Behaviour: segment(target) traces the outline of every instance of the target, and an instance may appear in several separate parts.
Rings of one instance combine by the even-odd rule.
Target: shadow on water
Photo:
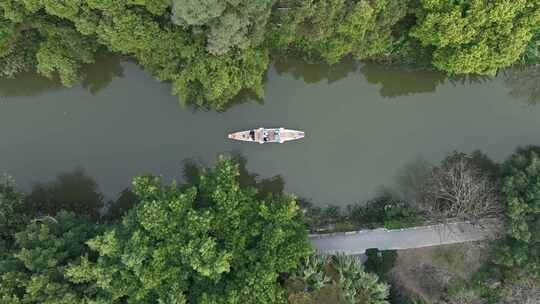
[[[346,77],[351,73],[357,71],[359,65],[357,61],[347,58],[334,65],[330,65],[323,63],[309,63],[299,58],[291,57],[276,56],[273,61],[272,64],[276,71],[279,75],[286,74],[290,74],[296,79],[301,79],[307,83],[316,83],[325,80],[329,83],[332,83],[340,80]],[[264,98],[259,97],[253,92],[249,90],[242,90],[239,94],[232,99],[226,106],[224,110],[228,110],[233,107],[242,104],[255,101],[260,104],[264,104]],[[263,83],[268,82],[268,71],[264,76]]]
[[[94,178],[86,174],[84,168],[78,167],[71,171],[59,174],[55,180],[48,182],[42,182],[34,184],[27,198],[29,204],[37,215],[56,215],[59,211],[64,210],[96,219],[102,217],[110,221],[119,221],[125,213],[131,209],[138,203],[139,199],[131,189],[127,188],[120,192],[117,199],[105,201],[105,197],[100,191],[97,183]],[[239,181],[242,186],[250,186],[258,189],[258,198],[263,199],[270,195],[281,194],[284,190],[284,180],[280,175],[269,178],[261,178],[256,174],[249,173],[246,167],[247,159],[238,152],[231,152],[230,157],[238,163],[240,172]],[[197,184],[202,170],[204,166],[188,158],[183,164],[183,172],[184,182],[188,184]]]
[[[76,168],[73,171],[59,174],[55,181],[35,184],[32,188],[32,192],[28,195],[28,199],[34,210],[39,214],[55,215],[61,210],[65,210],[73,212],[77,214],[86,215],[95,218],[99,218],[100,210],[104,205],[104,195],[98,190],[98,186],[94,178],[88,176],[83,168]]]
[[[120,192],[119,197],[114,201],[108,201],[107,206],[106,218],[112,221],[120,221],[122,217],[125,213],[131,209],[140,201],[138,197],[129,187]]]
[[[361,66],[360,71],[368,82],[372,84],[377,84],[381,85],[380,94],[383,97],[391,98],[421,93],[435,92],[438,85],[442,83],[447,79],[446,75],[440,72],[427,70],[408,70],[398,66],[389,66],[373,63],[367,63]]]
[[[517,67],[510,69],[508,69],[503,72],[505,84],[510,90],[509,95],[521,101],[530,106],[534,106],[540,104],[540,65],[532,65],[534,66]]]
[[[416,201],[419,192],[422,188],[430,174],[433,167],[432,164],[419,157],[409,162],[402,168],[397,173],[394,178],[392,183],[387,185],[382,185],[376,188],[371,199],[355,200],[347,202],[327,202],[324,204],[316,203],[311,199],[304,197],[296,198],[300,207],[314,210],[318,208],[321,212],[324,208],[340,208],[344,206],[352,206],[354,205],[363,206],[381,199],[384,201],[391,200],[407,202],[412,204]]]
[[[419,157],[405,164],[405,166],[398,171],[394,180],[395,182],[395,186],[391,191],[395,196],[407,201],[415,201],[419,192],[429,176],[432,169],[432,165],[424,159]]]
[[[278,57],[274,59],[273,65],[278,74],[281,75],[285,73],[289,73],[296,79],[301,79],[308,83],[316,83],[326,79],[328,83],[333,83],[346,77],[351,73],[357,71],[359,64],[358,62],[350,58],[346,58],[337,64],[331,65],[324,63],[310,63],[298,58],[290,57]]]
[[[14,78],[0,78],[0,97],[28,97],[37,96],[45,93],[59,90],[64,88],[58,77],[50,79],[34,72],[25,72]],[[84,66],[81,71],[81,86],[93,95],[95,95],[110,84],[114,78],[120,78],[124,76],[120,57],[108,54],[104,54],[96,58],[96,62],[92,64]]]
[[[467,85],[484,84],[493,80],[493,76],[481,75],[473,75],[469,74],[467,75],[458,75],[448,76],[448,82],[454,85],[454,86],[461,85]]]
[[[55,91],[60,89],[63,87],[58,79],[50,79],[35,73],[26,72],[21,74],[14,78],[0,78],[0,97],[28,97],[40,95],[46,92]]]
[[[95,95],[110,84],[114,78],[124,78],[124,71],[121,62],[121,58],[118,56],[107,54],[103,54],[96,58],[96,63],[84,66],[81,71],[82,77],[81,85],[93,95]]]
[[[247,158],[243,156],[240,152],[234,151],[228,154],[233,161],[237,163],[239,167],[240,174],[238,178],[241,186],[248,187],[255,187],[258,191],[258,197],[262,199],[270,195],[278,195],[283,193],[285,182],[282,176],[278,175],[268,178],[260,178],[259,174],[250,173],[247,168]],[[192,159],[186,159],[183,163],[183,176],[186,183],[191,184],[197,184],[204,165]]]
[[[446,158],[437,164],[433,164],[420,157],[414,159],[405,164],[398,172],[395,177],[392,186],[386,187],[381,187],[378,192],[378,196],[382,196],[386,193],[386,196],[398,198],[405,201],[412,202],[416,201],[424,186],[429,179],[434,169],[443,165],[453,154],[449,153]],[[495,181],[501,178],[502,174],[500,165],[495,162],[485,154],[479,150],[475,150],[465,155],[481,172]],[[457,151],[452,153],[458,153]]]
[[[264,104],[264,99],[258,96],[253,91],[244,89],[245,90],[241,90],[239,94],[232,98],[232,100],[228,102],[223,111],[226,111],[236,106],[241,105],[246,103],[255,102],[261,105]],[[208,110],[212,110],[209,108],[205,109]],[[196,107],[193,108],[196,109]]]

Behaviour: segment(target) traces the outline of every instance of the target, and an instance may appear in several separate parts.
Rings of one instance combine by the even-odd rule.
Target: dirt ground
[[[423,300],[427,303],[440,303],[441,297],[446,291],[450,284],[460,279],[467,280],[476,272],[486,259],[488,252],[488,244],[484,242],[473,242],[461,244],[440,246],[406,250],[399,250],[395,266],[392,271],[392,279],[399,289],[408,295],[414,298],[419,298]]]

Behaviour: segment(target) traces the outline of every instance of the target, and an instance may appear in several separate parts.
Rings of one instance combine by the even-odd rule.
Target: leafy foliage
[[[364,204],[350,205],[347,207],[349,211],[351,221],[359,225],[371,227],[383,226],[388,229],[394,229],[403,228],[420,225],[423,221],[423,220],[418,210],[405,201],[393,198],[389,196],[381,196],[368,201]]]
[[[270,62],[270,53],[293,51],[308,59],[334,64],[348,56],[358,59],[370,59],[425,66],[427,61],[449,73],[471,73],[490,74],[521,59],[526,64],[537,63],[540,20],[540,4],[536,1],[518,0],[514,2],[507,0],[488,1],[476,0],[443,1],[439,0],[327,0],[288,1],[264,0],[63,0],[2,0],[0,4],[0,75],[10,77],[25,71],[34,70],[50,78],[58,76],[64,85],[71,86],[80,82],[85,65],[93,63],[97,54],[104,50],[131,57],[159,80],[172,83],[172,93],[179,96],[180,102],[223,111],[229,107],[233,98],[247,90],[257,98],[262,98],[264,75]],[[285,10],[273,9],[285,4],[289,7]]]
[[[321,231],[333,226],[332,230],[335,232],[342,231],[349,231],[363,229],[371,229],[380,227],[384,227],[388,229],[397,229],[411,227],[421,225],[425,220],[423,216],[418,209],[407,202],[403,200],[394,198],[389,195],[382,195],[368,201],[349,205],[343,210],[339,206],[329,205],[324,208],[314,206],[310,203],[306,201],[301,201],[302,206],[305,210],[306,223],[311,231]]]
[[[377,275],[365,272],[361,262],[355,257],[342,254],[338,254],[333,257],[334,265],[339,275],[341,284],[346,302],[350,304],[389,304],[386,300],[389,294],[389,286],[383,283],[379,283]]]
[[[78,218],[72,213],[61,212],[54,218],[46,218],[30,223],[25,230],[16,234],[16,248],[12,258],[2,261],[0,269],[0,302],[6,303],[83,303],[83,299],[97,291],[83,284],[73,284],[64,277],[64,271],[69,264],[77,262],[82,255],[88,254],[89,248],[84,244],[87,240],[96,235],[96,227],[83,218]]]
[[[391,33],[393,25],[405,15],[407,1],[388,0],[374,1],[363,0],[357,1],[334,0],[326,1],[319,1],[312,0],[304,2],[298,7],[281,17],[280,24],[283,24],[271,38],[278,47],[287,47],[291,45],[305,53],[311,58],[321,58],[331,64],[335,64],[345,56],[350,54],[359,59],[369,58],[384,55],[389,49],[393,40]]]
[[[529,42],[540,26],[540,5],[539,1],[518,0],[514,1],[504,0],[489,1],[477,0],[444,1],[440,0],[421,0],[421,7],[416,13],[418,20],[411,33],[412,36],[418,38],[424,46],[430,45],[435,47],[433,63],[437,68],[454,74],[461,73],[494,74],[500,68],[508,66],[518,60],[524,52]]]
[[[37,71],[46,76],[52,78],[55,72],[58,74],[63,85],[67,86],[71,86],[80,81],[80,70],[82,65],[93,63],[97,50],[97,46],[93,40],[87,37],[82,35],[74,29],[68,26],[61,26],[47,22],[40,22],[39,29],[44,39],[39,48],[36,55],[37,61]]]
[[[1,176],[0,179],[0,248],[11,245],[14,240],[13,236],[17,232],[23,229],[29,218],[28,214],[26,214],[27,209],[28,209],[24,201],[23,194],[16,190],[14,182],[12,178],[8,176]]]
[[[540,276],[540,236],[537,232],[540,228],[540,147],[534,146],[518,149],[504,165],[504,182],[503,191],[505,198],[509,228],[508,232],[509,240],[502,248],[497,262],[508,267],[519,267],[527,270],[531,273]]]
[[[533,37],[529,42],[525,51],[521,59],[521,63],[523,64],[530,65],[536,65],[540,64],[540,33],[536,32],[535,32]]]
[[[120,54],[132,56],[159,80],[173,82],[173,93],[179,95],[184,103],[224,110],[231,99],[243,90],[250,90],[261,97],[263,76],[269,62],[268,50],[255,47],[262,41],[264,27],[272,1],[231,2],[223,18],[212,20],[213,30],[204,35],[196,30],[192,31],[163,20],[170,2],[166,0],[125,0],[121,1],[103,0],[69,0],[63,1],[7,0],[0,3],[0,41],[0,50],[6,54],[14,47],[20,23],[24,23],[23,29],[35,32],[38,36],[32,40],[36,50],[29,56],[35,58],[34,63],[26,57],[24,61],[14,51],[6,60],[0,53],[0,62],[5,61],[9,63],[4,73],[10,76],[27,68],[21,68],[21,61],[35,65],[38,71],[45,76],[59,75],[63,84],[69,86],[81,81],[81,66],[93,62],[100,49],[105,48]],[[242,27],[234,32],[230,32],[235,14],[241,14]],[[210,37],[207,46],[216,49],[220,56],[216,56],[206,50],[206,36]],[[246,38],[250,43],[243,43]],[[198,4],[192,1],[187,4]],[[243,47],[235,48],[235,44]]]
[[[172,22],[178,25],[185,26],[192,26],[195,32],[207,29],[207,50],[214,55],[222,55],[234,48],[245,49],[249,47],[257,47],[262,41],[262,37],[264,36],[265,26],[270,15],[270,9],[276,0],[246,0],[242,1],[232,0],[206,0],[202,1],[192,0],[173,0],[173,9]]]
[[[136,178],[133,183],[135,193],[141,201],[125,217],[121,225],[88,242],[89,246],[100,255],[96,263],[86,258],[69,269],[68,275],[74,282],[91,284],[106,291],[106,295],[97,299],[109,303],[137,302],[152,303],[275,303],[284,301],[284,291],[277,282],[279,274],[294,269],[301,258],[307,255],[310,251],[301,216],[294,200],[286,196],[273,196],[263,200],[257,199],[257,190],[241,187],[237,180],[239,169],[232,161],[221,158],[215,169],[204,170],[195,184],[178,186],[175,182],[163,187],[161,178],[148,175]]]
[[[376,248],[366,249],[366,255],[368,259],[365,264],[366,271],[377,274],[380,278],[386,281],[390,281],[389,272],[393,267],[397,258],[397,254],[396,250],[388,250],[380,251]]]
[[[0,57],[5,56],[10,50],[17,37],[17,33],[16,24],[8,20],[0,18]]]
[[[262,84],[264,73],[269,62],[269,55],[267,51],[262,49],[247,49],[247,50],[231,52],[221,57],[208,56],[194,60],[193,64],[188,66],[178,75],[173,84],[173,94],[178,94],[185,102],[203,106],[210,104],[219,110],[225,110],[231,99],[238,94],[241,90],[248,89],[255,93],[258,97],[262,97],[263,93],[263,88]]]
[[[5,76],[3,77],[11,78],[15,77],[17,74],[33,70],[37,64],[36,55],[38,46],[35,42],[39,40],[39,35],[33,31],[25,31],[20,34],[17,39],[10,47],[4,55],[0,55],[0,77]]]
[[[296,270],[292,275],[293,278],[300,280],[308,286],[308,290],[319,290],[325,286],[330,283],[331,279],[326,273],[325,268],[328,263],[328,259],[326,256],[317,254],[312,254],[307,256]]]

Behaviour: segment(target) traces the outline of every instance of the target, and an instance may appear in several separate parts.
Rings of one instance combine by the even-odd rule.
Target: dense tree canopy
[[[57,74],[65,85],[72,85],[79,81],[81,66],[93,62],[100,45],[114,52],[133,57],[161,81],[173,81],[173,94],[178,94],[183,102],[203,106],[211,106],[222,111],[228,102],[241,91],[245,89],[253,91],[256,95],[261,96],[263,75],[269,63],[268,50],[255,47],[258,43],[249,43],[229,51],[217,52],[220,56],[213,55],[206,50],[206,36],[215,38],[209,39],[208,47],[220,48],[229,50],[241,34],[221,32],[231,28],[227,23],[230,19],[229,15],[240,11],[251,16],[268,15],[271,2],[253,1],[252,5],[236,3],[236,8],[231,10],[208,35],[197,34],[182,26],[177,26],[163,19],[169,6],[168,1],[158,0],[146,1],[118,0],[95,0],[37,1],[8,0],[0,2],[0,63],[16,45],[18,32],[22,30],[33,33],[33,45],[37,46],[35,52],[23,58],[27,61],[34,56],[37,71],[46,76],[51,77]],[[252,31],[258,25],[263,28],[266,22],[253,20],[245,27]],[[11,76],[22,70],[5,67],[2,73]],[[8,59],[12,66],[17,66],[21,60],[20,55]],[[255,42],[255,37],[261,36],[265,32],[259,29],[257,35],[253,34],[248,38]],[[268,10],[265,14],[257,10]]]
[[[0,302],[8,304],[38,304],[194,303],[286,303],[289,296],[311,297],[314,291],[335,290],[337,296],[351,303],[387,304],[388,286],[379,282],[376,275],[366,273],[359,260],[341,255],[331,259],[325,256],[314,255],[308,241],[303,215],[294,198],[283,193],[283,182],[278,179],[257,179],[257,175],[247,172],[243,160],[220,158],[215,168],[207,169],[187,163],[186,184],[179,185],[174,182],[164,186],[161,177],[146,175],[133,179],[133,190],[125,190],[108,217],[95,217],[95,210],[83,204],[77,210],[77,204],[85,197],[103,198],[97,192],[95,182],[80,170],[58,176],[58,181],[36,185],[30,196],[17,192],[11,179],[5,177],[0,184]],[[304,281],[311,290],[292,291],[286,283],[292,281]],[[55,209],[55,201],[59,208],[73,209],[80,214]]]
[[[285,47],[292,46],[312,58],[321,58],[331,64],[336,63],[344,57],[351,54],[358,59],[362,59],[385,55],[391,46],[393,39],[391,34],[392,28],[406,13],[407,1],[389,0],[374,1],[364,0],[354,1],[336,0],[322,1],[310,0],[305,1],[291,12],[283,14],[280,26],[273,38],[278,46]]]
[[[540,21],[540,2],[524,0],[500,0],[494,1],[472,0],[447,1],[435,0],[328,0],[286,1],[266,0],[49,0],[2,0],[0,4],[0,75],[10,77],[32,69],[50,78],[58,77],[64,85],[69,86],[79,83],[85,65],[93,63],[100,52],[107,51],[134,59],[159,80],[172,83],[172,91],[183,103],[225,110],[239,93],[248,91],[262,98],[264,75],[270,62],[270,54],[292,51],[310,60],[335,64],[347,56],[362,59],[430,65],[453,74],[462,73],[493,74],[500,68],[518,61],[531,63],[537,62]]]
[[[23,71],[28,71],[36,65],[35,55],[37,51],[35,35],[30,31],[25,30],[19,23],[20,22],[10,20],[4,17],[4,11],[2,8],[2,4],[0,2],[0,77],[12,77]]]
[[[47,303],[82,303],[85,298],[92,297],[96,290],[89,288],[84,284],[74,284],[65,278],[64,273],[69,264],[78,262],[80,257],[89,253],[89,249],[84,243],[97,234],[96,226],[83,218],[79,218],[71,213],[61,212],[55,218],[47,217],[32,222],[22,231],[16,234],[16,245],[11,257],[0,262],[0,302],[9,304],[30,303],[40,304]]]
[[[525,50],[529,42],[540,26],[540,2],[527,0],[498,0],[494,1],[472,0],[447,1],[442,0],[421,0],[421,7],[417,12],[418,21],[411,34],[418,39],[425,45],[431,45],[435,47],[433,63],[439,69],[455,74],[464,73],[493,74],[500,68],[508,66],[518,60]]]
[[[270,15],[270,9],[276,0],[206,0],[202,1],[196,0],[172,0],[172,22],[181,26],[192,27],[192,31],[197,32],[203,31],[207,33],[207,49],[211,54],[220,55],[227,53],[230,49],[235,48],[245,49],[245,48],[258,46],[262,41],[265,31],[266,24]]]
[[[15,189],[15,185],[12,179],[8,176],[0,176],[0,254],[13,240],[14,234],[23,228],[30,216],[27,206],[25,204],[23,194],[19,192]]]
[[[540,234],[537,232],[540,231],[540,147],[532,146],[525,148],[520,148],[505,164],[504,168],[505,172],[503,191],[505,195],[509,225],[509,229],[508,234],[510,239],[502,251],[499,262],[510,267],[518,266],[528,270],[531,273],[535,273],[540,277]]]
[[[134,192],[141,201],[126,216],[120,226],[88,242],[89,246],[100,255],[96,263],[86,258],[67,272],[73,282],[91,284],[106,291],[106,296],[98,298],[107,303],[215,303],[278,303],[284,300],[284,291],[277,282],[279,274],[293,269],[302,257],[309,253],[310,249],[299,209],[292,198],[285,196],[270,196],[262,200],[256,198],[258,192],[253,188],[242,188],[237,181],[238,167],[229,160],[221,159],[215,169],[204,171],[196,184],[180,186],[175,183],[163,186],[161,178],[147,175],[134,179]]]
[[[0,18],[0,56],[6,55],[9,51],[17,37],[17,32],[16,25],[12,22],[8,20]]]

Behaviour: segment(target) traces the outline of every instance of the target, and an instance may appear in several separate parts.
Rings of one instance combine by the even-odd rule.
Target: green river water
[[[453,150],[470,151],[480,149],[496,160],[503,160],[519,145],[540,144],[540,106],[528,105],[528,96],[538,91],[540,80],[530,71],[508,71],[492,78],[449,78],[435,72],[414,72],[403,69],[346,61],[333,67],[306,64],[295,60],[277,60],[267,72],[265,100],[236,105],[224,113],[199,110],[179,105],[176,97],[170,95],[170,84],[159,83],[135,64],[109,57],[86,69],[83,85],[71,88],[62,88],[55,82],[32,75],[24,75],[16,79],[0,79],[0,170],[14,176],[19,186],[28,191],[34,183],[52,180],[59,174],[81,168],[94,178],[105,195],[111,199],[129,185],[132,177],[147,172],[162,174],[168,179],[182,177],[182,163],[188,158],[210,166],[221,152],[235,152],[246,158],[248,169],[262,177],[283,176],[286,191],[312,200],[316,204],[334,203],[344,205],[369,198],[382,189],[403,189],[425,162],[436,163]],[[235,142],[226,139],[226,133],[260,126],[281,127],[304,130],[307,138],[296,142],[263,145]]]

